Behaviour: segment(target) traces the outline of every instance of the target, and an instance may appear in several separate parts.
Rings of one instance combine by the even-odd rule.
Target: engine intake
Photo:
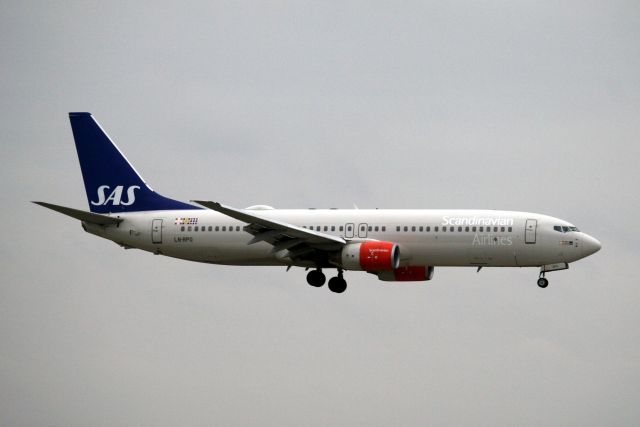
[[[341,263],[343,267],[348,270],[361,270],[369,272],[390,271],[397,269],[400,262],[399,246],[391,242],[371,241],[372,242],[354,243],[348,244],[342,249],[341,256]]]

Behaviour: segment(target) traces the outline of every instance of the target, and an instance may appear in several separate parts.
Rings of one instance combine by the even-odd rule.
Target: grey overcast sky
[[[638,244],[640,97],[640,5],[637,1],[321,2],[49,2],[3,1],[0,5],[0,122],[3,237],[0,243],[0,424],[4,426],[224,425],[307,426],[471,425],[528,426],[640,425],[640,285]],[[547,290],[536,288],[536,269],[437,269],[432,283],[388,285],[365,273],[348,273],[349,290],[341,296],[307,286],[303,269],[222,267],[185,262],[122,248],[84,233],[77,222],[27,202],[39,200],[88,209],[67,116],[68,111],[91,111],[145,178],[158,192],[184,200],[204,198],[239,207],[262,204],[285,207],[493,208],[540,212],[566,219],[603,241],[601,252],[550,276]]]

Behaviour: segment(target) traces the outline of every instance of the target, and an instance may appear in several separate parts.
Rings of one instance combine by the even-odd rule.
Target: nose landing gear
[[[566,262],[557,262],[559,263],[546,264],[540,266],[540,272],[539,277],[537,281],[537,285],[541,288],[546,288],[550,282],[545,278],[545,273],[555,271],[565,270],[569,268],[569,264]]]
[[[539,279],[537,281],[537,285],[541,288],[545,288],[547,287],[549,283],[547,279],[544,276],[544,272],[541,272],[540,275]]]

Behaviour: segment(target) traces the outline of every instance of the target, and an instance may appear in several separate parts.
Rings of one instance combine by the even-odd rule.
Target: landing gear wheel
[[[323,286],[326,280],[325,276],[320,269],[316,269],[318,270],[313,270],[308,273],[307,276],[307,280],[308,284],[315,287],[319,287]]]
[[[542,277],[538,279],[537,284],[540,288],[545,288],[547,287],[549,283],[547,279],[543,277]]]
[[[334,277],[329,280],[328,285],[329,288],[332,292],[337,293],[342,293],[346,290],[347,286],[347,282],[343,279],[341,275],[340,276]]]

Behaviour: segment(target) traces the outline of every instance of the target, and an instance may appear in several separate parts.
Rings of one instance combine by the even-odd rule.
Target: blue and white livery
[[[79,210],[43,202],[35,203],[80,220],[85,231],[115,242],[125,248],[137,248],[157,254],[193,261],[224,265],[302,267],[308,269],[307,283],[320,288],[327,281],[323,270],[335,269],[338,273],[327,282],[330,290],[339,294],[347,289],[344,271],[366,271],[385,281],[430,281],[436,266],[486,267],[540,267],[538,286],[547,287],[546,272],[567,269],[571,263],[597,252],[601,247],[600,242],[564,220],[535,213],[489,210],[288,209],[284,210],[261,205],[240,210],[211,201],[195,200],[196,205],[164,197],[149,187],[103,130],[89,112],[69,113],[90,211]]]

